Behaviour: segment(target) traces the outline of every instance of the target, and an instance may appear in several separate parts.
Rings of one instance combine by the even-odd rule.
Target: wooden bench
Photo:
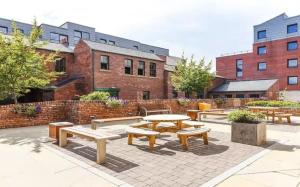
[[[225,113],[215,112],[199,112],[198,115],[198,121],[201,121],[202,117],[202,114],[204,119],[207,115],[224,116],[225,116],[225,117],[229,115]]]
[[[78,127],[67,127],[63,128],[60,128],[59,146],[62,147],[66,145],[67,143],[67,134],[72,134],[78,136],[82,138],[85,138],[89,140],[95,141],[97,145],[97,158],[96,162],[99,164],[103,163],[105,161],[106,149],[106,140],[112,138],[118,138],[121,136],[114,134],[105,132],[101,132],[93,130],[88,128]]]
[[[275,117],[279,118],[278,119],[278,123],[283,123],[282,119],[285,118],[286,118],[288,123],[290,124],[291,122],[291,118],[292,114],[280,113],[275,113]]]
[[[203,138],[203,141],[205,145],[208,145],[208,132],[210,132],[210,129],[208,128],[201,128],[199,129],[190,130],[186,130],[178,131],[177,133],[178,139],[179,137],[179,142],[182,144],[183,148],[183,149],[187,150],[188,148],[188,139],[191,137]]]
[[[205,111],[206,112],[217,112],[224,113],[226,111],[223,109],[210,109]]]
[[[143,136],[147,137],[149,141],[149,146],[151,150],[152,148],[153,150],[156,139],[156,135],[157,136],[161,133],[147,129],[137,128],[132,128],[130,127],[126,129],[128,136],[128,145],[132,145],[133,138],[143,137]]]
[[[124,121],[135,120],[140,121],[144,118],[141,116],[132,116],[128,117],[122,117],[114,118],[98,119],[93,119],[91,122],[91,127],[94,131],[95,129],[96,131],[97,125],[100,125],[104,123],[113,122],[117,122]]]
[[[150,114],[160,114],[165,113],[163,114],[168,114],[172,113],[171,108],[169,106],[165,106],[161,105],[162,106],[151,106],[145,107],[147,106],[142,106],[138,107],[140,108],[140,115],[148,116]]]
[[[204,126],[201,122],[197,121],[184,120],[183,122],[182,120],[182,124],[189,127],[200,128],[203,126]]]
[[[148,128],[150,124],[151,126],[152,122],[145,121],[141,121],[139,122],[133,123],[129,125],[130,127],[137,128]]]

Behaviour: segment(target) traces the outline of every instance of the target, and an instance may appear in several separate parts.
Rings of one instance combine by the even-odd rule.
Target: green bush
[[[255,106],[272,107],[287,107],[300,108],[300,104],[295,102],[287,101],[283,101],[271,100],[269,101],[255,101],[249,102],[245,105],[250,106]]]
[[[114,98],[109,98],[106,102],[106,106],[110,108],[117,108],[121,106],[123,106],[124,103],[123,100]]]
[[[245,110],[236,110],[232,112],[228,115],[228,120],[232,122],[247,123],[258,123],[263,119],[265,118],[265,115],[260,113],[255,113]]]
[[[94,92],[87,94],[89,95],[84,95],[80,97],[80,100],[85,101],[100,101],[105,103],[109,100],[110,94],[107,92],[102,92],[96,91]]]
[[[186,98],[179,98],[178,101],[179,105],[183,106],[187,106],[191,101],[190,99]]]
[[[35,117],[37,114],[38,113],[37,110],[36,106],[28,105],[16,105],[14,108],[14,113],[21,114],[28,117]]]

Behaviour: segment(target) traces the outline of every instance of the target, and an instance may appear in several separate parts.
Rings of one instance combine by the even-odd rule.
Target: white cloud
[[[31,23],[35,16],[40,23],[45,23],[53,25],[60,25],[66,21],[70,21],[89,26],[95,27],[97,31],[129,38],[135,40],[153,45],[169,48],[172,55],[181,56],[183,50],[188,57],[193,53],[197,59],[205,55],[207,60],[213,60],[222,53],[251,49],[253,40],[252,26],[285,12],[290,16],[294,16],[300,14],[299,8],[300,2],[296,0],[187,0],[111,0],[107,1],[99,0],[81,0],[65,1],[59,0],[43,1],[29,0],[23,1],[12,0],[3,2],[0,17]]]

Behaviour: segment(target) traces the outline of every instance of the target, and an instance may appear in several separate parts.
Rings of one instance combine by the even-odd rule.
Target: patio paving
[[[158,138],[155,150],[151,151],[148,148],[148,142],[144,139],[134,139],[134,145],[127,145],[127,137],[110,141],[107,147],[107,159],[105,164],[99,165],[95,165],[96,153],[96,146],[94,142],[90,142],[77,138],[72,138],[70,143],[66,147],[61,148],[53,144],[49,144],[54,148],[60,150],[66,154],[81,160],[94,167],[128,183],[134,186],[198,186],[206,182],[264,149],[263,147],[259,147],[234,143],[230,141],[230,134],[222,132],[212,131],[209,135],[209,145],[204,145],[201,139],[193,139],[190,143],[189,151],[184,151],[180,145],[176,136],[170,133],[164,133]],[[268,142],[268,146],[274,142]]]

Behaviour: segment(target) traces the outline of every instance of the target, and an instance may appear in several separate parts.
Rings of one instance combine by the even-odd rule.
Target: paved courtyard
[[[55,145],[50,144],[55,148],[73,157],[80,159],[93,166],[134,186],[198,186],[206,182],[264,149],[260,147],[245,145],[231,142],[229,133],[213,131],[209,135],[209,145],[203,145],[202,139],[193,139],[190,143],[189,151],[184,151],[180,145],[176,136],[171,133],[164,133],[158,138],[155,150],[151,151],[148,148],[148,142],[144,139],[134,139],[134,145],[127,145],[127,137],[110,141],[107,147],[107,160],[104,165],[95,165],[96,153],[96,146],[94,142],[90,142],[77,138],[73,139],[66,147],[60,148]],[[267,146],[274,142],[268,142]]]

